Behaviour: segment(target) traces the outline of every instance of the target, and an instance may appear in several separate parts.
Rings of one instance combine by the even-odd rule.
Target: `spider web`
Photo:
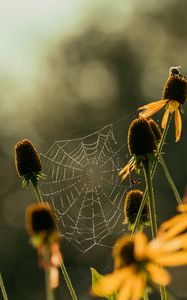
[[[52,203],[57,216],[57,222],[59,231],[62,235],[67,240],[83,254],[95,246],[102,246],[111,247],[111,241],[112,237],[117,236],[124,230],[123,222],[124,218],[123,213],[123,208],[124,194],[127,188],[121,180],[118,174],[124,163],[124,158],[126,144],[119,145],[114,136],[112,124],[82,138],[57,141],[54,142],[50,148],[45,154],[41,154],[43,166],[43,172],[47,175],[47,179],[40,182],[40,187],[44,200]]]

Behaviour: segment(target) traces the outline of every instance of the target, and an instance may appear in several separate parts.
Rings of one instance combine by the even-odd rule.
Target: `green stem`
[[[5,288],[3,281],[3,279],[1,273],[0,274],[0,286],[3,298],[3,300],[8,300],[8,298]]]
[[[61,270],[65,280],[70,293],[73,300],[77,300],[77,297],[75,291],[73,287],[67,271],[65,266],[63,262],[61,264]]]
[[[37,185],[32,185],[34,186],[34,190],[39,203],[43,203],[43,199],[42,198],[41,193]]]
[[[140,220],[143,209],[147,198],[147,188],[146,188],[144,193],[140,207],[136,218],[134,226],[132,232],[131,236],[133,236],[136,231],[138,224]],[[170,114],[169,118],[168,119],[167,123],[162,134],[161,141],[160,141],[156,155],[157,159],[158,158],[161,152],[165,142],[166,137],[169,127],[172,115]],[[159,160],[155,160],[153,163],[151,171],[151,178],[153,178],[155,172],[157,167],[158,161]]]
[[[160,153],[159,160],[166,176],[170,186],[174,194],[178,204],[181,204],[182,202],[181,198],[175,185],[173,180],[165,163],[163,156]]]
[[[73,300],[77,300],[77,297],[74,289],[70,279],[67,271],[63,262],[62,260],[61,266],[61,270],[65,280],[67,286],[69,290],[71,296]],[[33,185],[34,187],[35,192],[39,203],[43,203],[43,198],[42,200],[41,192],[37,186]]]
[[[143,298],[145,299],[143,300],[149,300],[148,291],[147,283],[145,286]]]
[[[45,245],[44,250],[44,264],[45,276],[45,280],[46,296],[46,300],[55,300],[54,293],[54,292],[50,285],[50,259],[49,246],[47,245]]]
[[[156,237],[157,233],[157,225],[156,216],[155,203],[153,189],[151,174],[151,161],[147,158],[143,163],[144,172],[145,176],[147,190],[148,190],[149,208],[150,218],[152,235],[153,239]],[[167,295],[166,290],[164,286],[160,286],[160,291],[161,299],[163,300],[167,300]]]
[[[151,223],[152,237],[155,238],[157,233],[157,225],[156,218],[155,203],[153,189],[151,175],[150,169],[151,170],[150,160],[148,158],[143,162],[144,176],[145,174],[146,186],[148,191],[149,207],[150,221]]]

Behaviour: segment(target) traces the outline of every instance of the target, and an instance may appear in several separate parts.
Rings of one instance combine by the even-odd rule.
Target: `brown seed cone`
[[[185,77],[181,75],[175,75],[171,74],[168,78],[165,84],[163,91],[162,99],[171,100],[171,101],[173,100],[178,102],[183,105],[185,103],[187,96],[187,81]]]
[[[34,146],[29,140],[25,139],[18,142],[15,146],[15,163],[17,171],[20,177],[21,176],[27,176],[30,174],[35,173],[37,174],[41,172],[42,168],[42,167],[39,155],[37,151]]]

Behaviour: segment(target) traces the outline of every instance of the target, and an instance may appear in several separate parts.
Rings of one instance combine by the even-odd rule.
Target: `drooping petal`
[[[172,266],[187,265],[187,251],[185,250],[181,250],[183,251],[178,251],[175,253],[160,255],[157,260],[161,265],[169,267]]]
[[[172,113],[177,110],[180,104],[179,102],[173,100],[169,101],[169,103],[168,108],[170,113]]]
[[[53,289],[58,287],[59,283],[59,272],[57,267],[51,266],[50,269],[50,287],[53,288]]]
[[[138,108],[140,110],[144,109],[144,111],[139,114],[140,117],[147,118],[151,116],[161,109],[168,101],[169,100],[158,100],[160,101],[156,101],[142,107]]]
[[[59,250],[59,246],[58,243],[53,243],[51,247],[51,264],[55,266],[60,266],[62,262],[62,256]]]
[[[93,286],[91,291],[92,295],[99,296],[105,296],[110,295],[114,292],[117,291],[122,284],[123,283],[128,279],[131,274],[132,276],[132,272],[130,268],[126,269],[122,269],[118,270],[113,273],[110,274],[103,277],[98,281]]]
[[[182,123],[181,116],[178,108],[176,111],[175,109],[175,132],[176,138],[175,142],[179,141],[181,135],[182,127]]]
[[[159,285],[165,285],[169,284],[170,280],[170,277],[168,272],[164,269],[158,266],[153,264],[148,264],[146,268],[150,274],[150,277],[152,281]]]
[[[167,108],[163,116],[161,126],[163,128],[165,128],[166,125],[168,120],[169,114],[170,113],[168,109]]]

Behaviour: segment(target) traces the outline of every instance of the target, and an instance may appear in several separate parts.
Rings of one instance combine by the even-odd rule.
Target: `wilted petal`
[[[55,267],[51,266],[50,269],[50,287],[53,288],[57,288],[59,284],[59,272],[57,267]]]
[[[175,129],[176,133],[175,131],[176,138],[175,142],[176,142],[180,139],[182,128],[182,123],[181,116],[178,108],[175,112]]]
[[[138,108],[140,110],[144,109],[144,111],[139,114],[140,117],[147,118],[151,116],[161,109],[168,101],[169,100],[158,100],[160,101],[156,101],[142,107]]]
[[[164,269],[158,266],[153,264],[148,264],[150,265],[147,265],[146,269],[149,271],[150,275],[152,281],[159,285],[165,285],[169,284],[170,280],[170,277],[168,272]]]
[[[169,114],[170,113],[168,109],[167,108],[163,116],[161,126],[163,128],[165,128],[166,125],[168,120]]]
[[[59,250],[59,245],[56,243],[54,243],[51,247],[51,264],[55,266],[60,266],[62,262],[62,256]]]

